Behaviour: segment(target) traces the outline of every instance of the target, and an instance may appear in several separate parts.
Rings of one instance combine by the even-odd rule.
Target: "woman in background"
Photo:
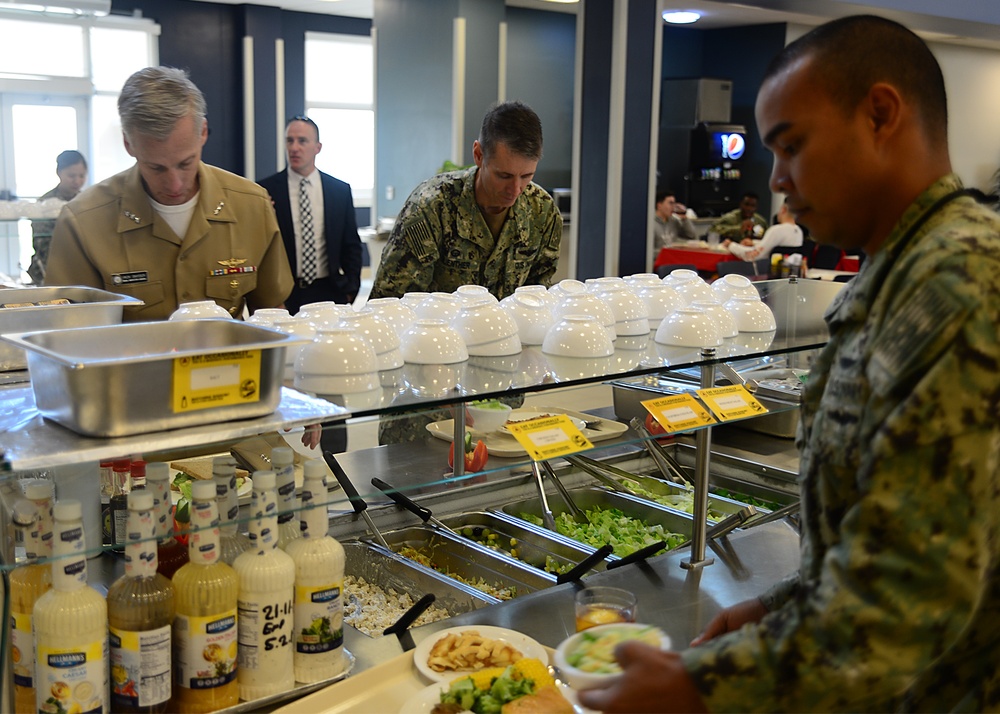
[[[64,201],[70,201],[82,190],[87,178],[87,163],[83,155],[77,150],[68,150],[60,153],[57,158],[57,175],[60,181],[56,187],[39,197],[39,201],[55,198]],[[32,283],[39,285],[43,283],[51,238],[56,220],[33,220],[32,231],[34,253],[27,271]]]

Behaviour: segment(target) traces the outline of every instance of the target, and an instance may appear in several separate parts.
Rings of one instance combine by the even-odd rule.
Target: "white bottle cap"
[[[168,463],[158,462],[154,462],[146,464],[146,476],[147,482],[158,481],[169,481],[170,477],[170,471]]]
[[[216,489],[214,481],[208,480],[201,480],[192,483],[192,498],[199,500],[215,500],[216,496]]]
[[[142,489],[143,490],[135,490],[130,492],[127,497],[127,506],[129,510],[136,511],[152,510],[153,506],[153,495],[150,491]]]
[[[51,499],[54,495],[54,484],[51,480],[36,478],[21,480],[21,486],[25,497],[31,500]]]
[[[276,469],[294,463],[294,453],[292,449],[288,447],[276,447],[272,449],[271,456],[271,464]]]
[[[274,472],[269,470],[263,470],[259,471],[255,471],[252,478],[253,488],[255,490],[270,490],[276,488],[276,476]]]
[[[318,479],[322,480],[325,478],[327,471],[327,465],[322,459],[310,459],[305,462],[303,467],[304,473],[304,479]]]
[[[73,499],[66,499],[55,502],[53,513],[55,520],[65,522],[76,520],[82,520],[82,507],[80,501]]]

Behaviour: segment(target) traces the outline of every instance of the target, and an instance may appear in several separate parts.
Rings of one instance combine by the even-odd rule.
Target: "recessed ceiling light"
[[[690,24],[695,22],[700,19],[701,13],[690,11],[676,11],[664,10],[662,14],[663,20],[672,24]]]

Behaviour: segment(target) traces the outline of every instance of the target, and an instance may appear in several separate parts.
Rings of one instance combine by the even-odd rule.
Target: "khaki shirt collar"
[[[213,173],[206,170],[206,165],[201,161],[198,172],[199,180],[199,197],[197,207],[188,230],[188,234],[199,235],[206,233],[210,222],[236,223],[237,219],[232,207],[226,200],[225,192]],[[150,226],[154,223],[155,211],[143,186],[138,166],[134,165],[129,171],[120,205],[117,228],[117,232],[122,233]]]

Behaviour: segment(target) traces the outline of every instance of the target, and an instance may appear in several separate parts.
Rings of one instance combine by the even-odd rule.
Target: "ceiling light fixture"
[[[678,11],[664,10],[662,16],[664,21],[671,24],[690,24],[695,22],[701,18],[701,13],[690,11]]]

